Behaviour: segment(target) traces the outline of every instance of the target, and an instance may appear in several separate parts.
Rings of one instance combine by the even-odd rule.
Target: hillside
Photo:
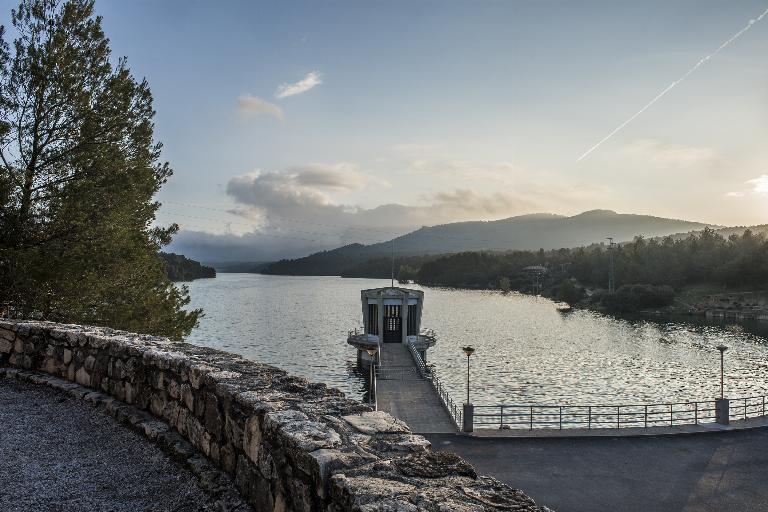
[[[607,210],[593,210],[569,217],[552,214],[531,214],[494,221],[477,221],[454,223],[422,228],[395,239],[395,251],[398,258],[483,250],[495,251],[553,249],[584,246],[604,242],[609,235],[617,242],[628,241],[639,235],[650,238],[700,230],[708,226],[702,223],[643,215],[621,214]],[[267,274],[302,275],[343,275],[349,268],[359,267],[366,261],[391,255],[392,241],[369,245],[354,244],[292,260],[282,260],[269,265],[261,271]]]
[[[167,274],[170,280],[175,282],[182,281],[189,281],[201,278],[212,278],[216,276],[216,272],[213,268],[205,266],[194,260],[189,259],[182,255],[171,253],[159,252],[161,259],[165,262]]]

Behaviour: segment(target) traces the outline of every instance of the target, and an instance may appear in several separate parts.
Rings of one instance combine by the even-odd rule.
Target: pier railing
[[[475,405],[473,424],[477,428],[520,429],[582,429],[648,427],[695,425],[703,423],[712,423],[716,421],[716,404],[715,400],[667,403],[615,405],[522,405],[509,404],[487,405]],[[766,396],[729,399],[729,420],[741,420],[766,416]]]
[[[429,381],[436,391],[443,405],[448,412],[457,429],[462,430],[462,408],[450,395],[447,389],[439,377],[436,369],[432,366],[426,365],[418,350],[414,347],[412,343],[408,342],[408,348],[416,364],[417,369],[421,377]]]

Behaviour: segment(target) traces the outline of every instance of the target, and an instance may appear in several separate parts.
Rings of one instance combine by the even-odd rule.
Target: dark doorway
[[[401,306],[397,305],[384,305],[384,326],[383,341],[386,343],[398,343],[402,342],[402,329]]]

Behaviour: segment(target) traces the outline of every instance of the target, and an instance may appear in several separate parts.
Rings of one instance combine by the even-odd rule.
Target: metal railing
[[[473,424],[479,428],[520,429],[561,429],[578,428],[583,429],[676,426],[715,422],[716,418],[715,400],[646,404],[614,405],[523,405],[506,404],[474,406],[474,415]],[[730,399],[729,417],[733,420],[755,418],[765,416],[765,396]]]
[[[759,396],[755,397],[749,397],[729,399],[730,404],[729,409],[729,417],[733,420],[745,420],[751,418],[763,417],[766,416],[766,396]]]
[[[462,409],[460,405],[455,402],[442,382],[434,366],[425,364],[419,352],[415,348],[411,342],[408,342],[408,348],[416,364],[418,371],[422,378],[428,380],[436,391],[443,405],[446,409],[455,425],[460,431],[462,428]]]

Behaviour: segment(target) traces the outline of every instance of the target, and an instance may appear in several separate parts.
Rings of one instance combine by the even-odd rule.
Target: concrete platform
[[[765,470],[768,466],[768,428],[757,427],[752,429],[732,430],[716,433],[694,433],[686,435],[546,437],[535,439],[468,436],[463,434],[426,434],[435,450],[455,452],[473,464],[478,472],[492,476],[515,488],[522,488],[539,504],[563,512],[755,512],[768,510],[768,481],[765,477]]]
[[[383,378],[377,379],[377,399],[378,409],[384,411],[403,421],[416,433],[456,433],[457,429],[431,383],[425,379],[419,378],[416,366],[406,345],[397,343],[383,345],[381,353],[381,365]]]

